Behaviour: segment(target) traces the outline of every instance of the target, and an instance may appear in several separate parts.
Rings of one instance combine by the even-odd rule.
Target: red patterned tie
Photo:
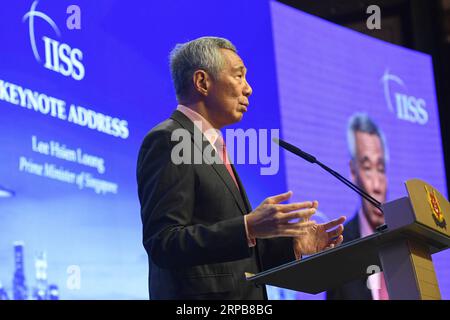
[[[218,152],[220,149],[220,156],[223,163],[226,167],[227,170],[235,183],[236,186],[239,190],[239,187],[233,171],[230,163],[229,160],[225,143],[222,136],[220,135],[219,135],[216,142],[216,147],[218,148]]]
[[[383,272],[381,272],[380,275],[380,287],[379,296],[379,300],[389,300],[389,297]]]

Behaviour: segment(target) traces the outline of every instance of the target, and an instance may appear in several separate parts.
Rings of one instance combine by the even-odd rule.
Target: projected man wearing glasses
[[[355,113],[348,122],[347,135],[348,146],[351,158],[349,164],[352,180],[356,184],[374,198],[383,204],[386,200],[387,186],[386,167],[386,163],[388,156],[385,138],[382,132],[376,124],[367,114],[361,113]],[[388,296],[384,279],[383,273],[377,273],[370,276],[368,280],[364,279],[348,283],[340,287],[327,292],[327,299],[342,299],[387,300]],[[361,206],[354,217],[346,225],[343,235],[346,242],[370,235],[375,232],[376,228],[384,223],[384,216],[382,212],[371,204],[366,199],[361,198]]]
[[[315,201],[281,204],[292,196],[291,192],[269,197],[259,206],[252,210],[243,185],[234,167],[229,161],[223,140],[218,130],[241,120],[247,111],[252,90],[246,79],[246,68],[232,43],[223,38],[203,37],[177,46],[171,53],[170,64],[179,105],[170,118],[153,128],[143,141],[139,155],[137,170],[138,189],[143,227],[143,242],[149,258],[149,290],[151,299],[263,299],[267,297],[264,286],[258,287],[245,280],[245,272],[255,273],[324,249],[333,247],[342,242],[343,217],[322,225],[308,220],[319,204]],[[222,163],[175,163],[172,158],[172,151],[177,142],[172,140],[173,132],[188,132],[187,143],[191,154],[212,147],[221,158]],[[203,137],[201,141],[195,141],[196,136]]]

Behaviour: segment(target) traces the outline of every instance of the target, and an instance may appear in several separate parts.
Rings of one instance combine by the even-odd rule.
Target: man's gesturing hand
[[[303,254],[308,254],[306,255],[317,253],[326,249],[334,248],[336,246],[342,243],[343,239],[342,233],[344,229],[342,224],[346,219],[345,215],[324,224],[315,224],[305,230],[307,234],[294,238],[294,249],[297,259]],[[313,207],[317,208],[318,204],[315,200]]]
[[[314,203],[310,201],[288,204],[280,204],[280,202],[286,201],[292,196],[292,192],[290,191],[285,193],[270,197],[264,200],[256,209],[246,216],[248,232],[250,238],[262,238],[285,237],[299,237],[307,234],[309,228],[316,224],[314,221],[307,221],[315,212]],[[291,222],[295,219],[301,219],[296,222]]]

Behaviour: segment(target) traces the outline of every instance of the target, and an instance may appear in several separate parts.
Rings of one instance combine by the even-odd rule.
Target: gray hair
[[[385,137],[382,131],[372,119],[365,113],[356,113],[350,117],[347,128],[347,142],[350,155],[352,160],[356,157],[356,132],[362,132],[375,135],[379,137],[381,142],[384,154],[384,157],[386,164],[389,160],[389,155]]]
[[[201,69],[207,72],[212,77],[216,79],[223,66],[224,61],[219,49],[228,49],[237,53],[235,46],[228,40],[224,38],[214,37],[203,37],[181,44],[177,44],[170,54],[170,66],[171,74],[178,100],[185,98],[188,94],[192,84],[192,77],[195,71]]]

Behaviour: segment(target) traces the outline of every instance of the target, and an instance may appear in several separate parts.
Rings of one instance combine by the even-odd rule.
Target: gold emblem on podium
[[[429,202],[432,212],[432,216],[437,226],[441,228],[446,229],[446,221],[442,212],[438,199],[434,190],[434,189],[429,190],[425,185],[425,189],[427,193],[428,202]]]

